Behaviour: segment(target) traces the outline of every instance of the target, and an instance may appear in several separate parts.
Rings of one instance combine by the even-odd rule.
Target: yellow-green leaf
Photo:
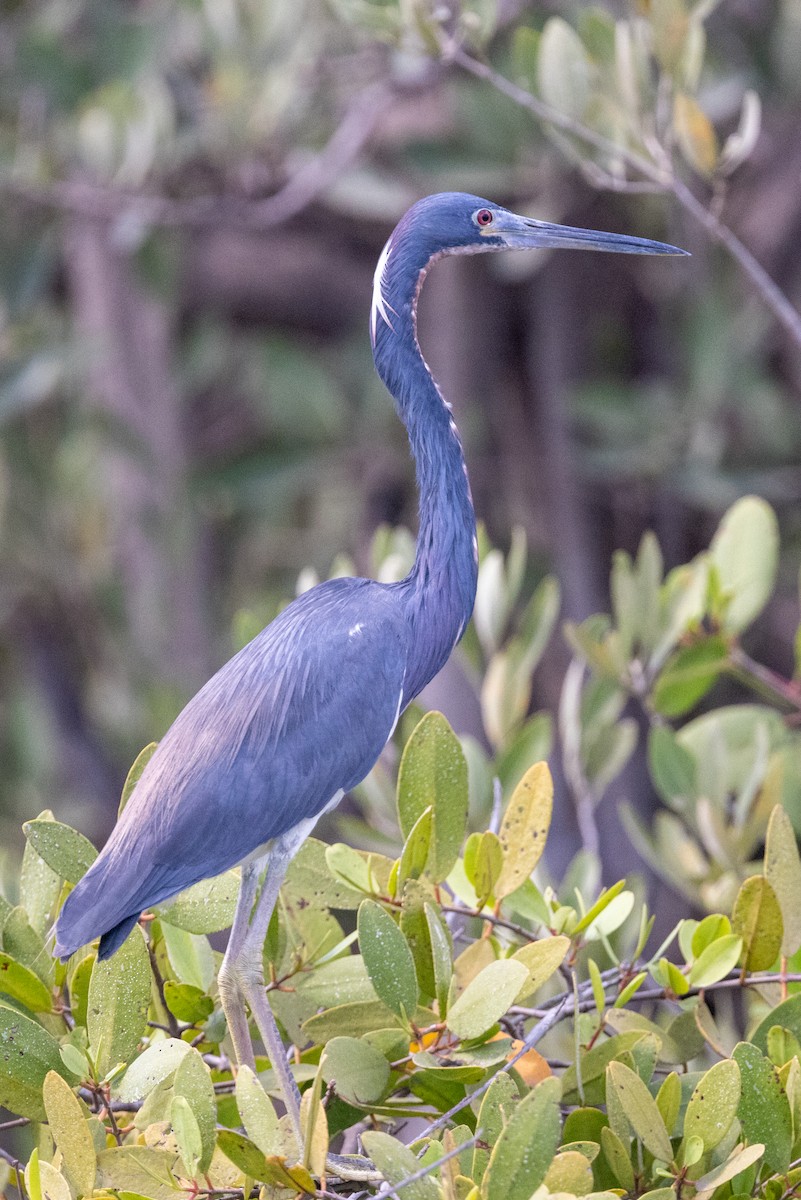
[[[561,1096],[561,1085],[558,1079],[552,1077],[542,1081],[517,1103],[493,1148],[484,1178],[482,1190],[486,1200],[528,1200],[541,1184],[553,1159],[559,1140],[561,1122],[559,1104]]]
[[[77,884],[97,856],[96,848],[80,833],[69,826],[53,820],[37,820],[24,823],[23,830],[29,842],[38,854],[56,874],[69,883]]]
[[[672,1159],[672,1148],[662,1115],[646,1085],[639,1076],[622,1062],[611,1062],[607,1068],[607,1078],[632,1129],[655,1158],[669,1163]]]
[[[90,1195],[94,1188],[97,1163],[96,1151],[83,1109],[68,1083],[56,1071],[49,1071],[44,1081],[42,1097],[50,1131],[62,1155],[64,1169],[78,1196]]]
[[[528,970],[524,964],[513,959],[503,959],[492,962],[481,971],[450,1006],[447,1016],[447,1026],[457,1037],[467,1040],[478,1037],[490,1029],[508,1009],[528,978]]]
[[[736,898],[732,914],[733,930],[743,938],[742,962],[747,971],[758,971],[770,968],[779,954],[783,933],[782,914],[777,897],[769,881],[763,876],[751,876],[743,882]]]
[[[707,176],[713,173],[717,164],[719,153],[718,141],[712,124],[695,99],[687,93],[678,92],[674,102],[674,128],[679,146],[688,164],[696,171]]]
[[[248,1136],[261,1152],[266,1156],[280,1153],[283,1145],[278,1118],[271,1100],[251,1068],[244,1064],[239,1067],[236,1078],[236,1101],[242,1123]]]
[[[512,959],[523,963],[528,972],[528,977],[515,999],[515,1003],[522,1003],[524,999],[534,994],[552,976],[562,963],[570,946],[570,938],[561,936],[546,937],[522,946],[512,955]]]
[[[362,1141],[365,1149],[383,1175],[388,1184],[395,1185],[402,1183],[410,1176],[418,1172],[421,1164],[409,1148],[389,1135],[379,1131],[368,1131],[362,1135]],[[434,1179],[430,1175],[424,1177],[404,1187],[403,1191],[408,1200],[439,1200],[439,1189]]]
[[[130,1062],[145,1031],[151,992],[151,971],[150,962],[142,930],[136,925],[119,949],[111,958],[94,963],[89,989],[87,1015],[87,1029],[92,1053],[98,1073],[101,1077],[119,1062]]]
[[[791,957],[801,946],[801,863],[794,829],[789,817],[781,806],[777,804],[772,811],[767,830],[764,860],[765,875],[774,890],[781,910],[783,929],[781,952],[784,957]]]
[[[717,571],[721,588],[728,599],[723,619],[726,630],[739,634],[760,613],[773,591],[778,563],[778,524],[774,511],[767,502],[757,496],[747,496],[736,502],[724,516],[710,546],[709,556]]]
[[[467,764],[459,741],[444,716],[437,712],[429,712],[419,722],[404,749],[399,769],[397,795],[398,817],[405,838],[426,808],[432,807],[432,832],[427,871],[435,883],[447,877],[458,857],[465,836],[468,806],[468,781]]]
[[[527,880],[542,855],[551,821],[553,802],[553,783],[547,763],[542,762],[531,766],[515,789],[507,807],[498,835],[503,850],[504,860],[502,869],[494,887],[494,895],[500,900],[512,893]]]
[[[131,767],[124,783],[118,808],[118,819],[126,805],[145,768],[158,747],[158,742],[151,742],[141,750]]]
[[[717,1063],[706,1072],[695,1088],[688,1104],[684,1122],[684,1139],[694,1136],[702,1140],[705,1153],[715,1149],[727,1134],[737,1114],[741,1093],[740,1070],[737,1062],[732,1059],[726,1059]]]

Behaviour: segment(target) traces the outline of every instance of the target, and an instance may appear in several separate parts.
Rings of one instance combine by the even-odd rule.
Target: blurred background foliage
[[[303,582],[338,569],[395,571],[408,555],[408,538],[373,534],[380,525],[415,525],[415,492],[403,431],[372,370],[366,324],[374,262],[396,219],[420,194],[465,188],[542,218],[660,237],[693,250],[686,263],[547,254],[454,260],[436,267],[421,299],[421,341],[462,427],[477,509],[487,528],[483,603],[464,649],[423,700],[441,707],[476,751],[508,752],[524,726],[528,761],[549,749],[570,651],[559,635],[527,655],[525,639],[509,651],[517,613],[549,570],[560,580],[563,616],[575,624],[608,607],[609,560],[618,547],[635,555],[644,529],[656,530],[667,569],[704,551],[724,511],[745,492],[767,497],[779,516],[783,549],[776,589],[747,648],[783,676],[792,677],[800,538],[801,355],[790,319],[780,320],[692,207],[692,197],[755,255],[793,305],[801,298],[801,141],[799,137],[800,0],[640,0],[636,5],[472,0],[446,7],[421,0],[7,0],[0,8],[0,741],[3,841],[18,846],[20,821],[48,807],[98,840],[110,829],[126,769],[142,745],[160,735],[193,690]],[[615,824],[614,800],[625,797],[647,826],[658,802],[625,693],[606,683],[583,702],[617,755],[597,790],[615,878],[640,860]],[[549,845],[557,872],[588,839],[574,780],[556,765],[558,794],[576,799],[577,820],[564,810]],[[381,807],[381,772],[332,823]],[[526,634],[555,625],[548,583]],[[714,693],[716,704],[746,697],[727,670]],[[515,87],[562,117],[562,123],[536,121]],[[488,706],[491,691],[511,697],[512,713]]]

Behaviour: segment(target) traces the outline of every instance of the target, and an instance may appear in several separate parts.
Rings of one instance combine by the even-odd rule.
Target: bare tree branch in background
[[[487,64],[479,61],[459,47],[450,47],[444,57],[472,75],[487,82],[547,125],[563,131],[604,152],[613,154],[642,176],[649,191],[655,190],[672,195],[682,208],[719,244],[734,258],[776,319],[790,336],[797,347],[801,350],[801,315],[749,250],[711,208],[706,207],[676,174],[666,153],[662,162],[652,161],[611,141],[574,118],[555,109],[502,75]],[[615,190],[642,190],[636,181],[616,181],[596,167],[584,172],[591,183]]]
[[[97,220],[113,221],[125,218],[135,220],[143,226],[203,228],[231,225],[248,232],[261,232],[296,216],[322,195],[361,153],[397,95],[391,84],[380,82],[364,89],[357,94],[322,151],[299,167],[279,190],[264,200],[247,200],[229,195],[205,195],[186,200],[125,190],[111,185],[102,185],[83,179],[56,181],[45,186],[33,185],[13,177],[0,177],[0,190],[23,202]]]

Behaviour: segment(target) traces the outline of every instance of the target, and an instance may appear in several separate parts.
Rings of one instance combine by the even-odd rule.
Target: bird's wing
[[[151,758],[106,847],[67,900],[58,927],[59,948],[81,945],[121,920],[243,860],[271,838],[320,813],[337,794],[354,786],[368,773],[388,739],[401,708],[408,630],[392,591],[368,580],[344,579],[327,582],[300,597],[207,683],[176,719]]]

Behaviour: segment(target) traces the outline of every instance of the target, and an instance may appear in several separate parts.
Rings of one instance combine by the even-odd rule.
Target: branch
[[[488,65],[475,59],[459,47],[450,47],[445,50],[445,58],[476,77],[489,83],[520,106],[527,109],[542,122],[565,132],[607,154],[613,155],[642,176],[647,183],[646,190],[656,189],[671,194],[679,204],[705,231],[711,238],[726,249],[742,269],[766,305],[797,346],[801,349],[801,316],[770,276],[729,227],[725,225],[713,211],[705,206],[675,173],[666,152],[661,162],[650,160],[628,148],[620,146],[571,117],[560,112],[506,78]],[[593,184],[624,191],[643,189],[638,182],[625,181],[614,183],[611,177],[594,163],[585,172]]]
[[[145,226],[205,228],[228,224],[257,233],[289,220],[315,201],[360,154],[395,97],[392,85],[382,82],[360,91],[322,151],[299,168],[278,192],[263,200],[253,202],[229,195],[207,195],[188,200],[175,200],[165,196],[123,190],[79,180],[58,181],[46,186],[35,185],[10,177],[0,177],[0,189],[10,196],[26,203],[99,220],[133,219]]]

